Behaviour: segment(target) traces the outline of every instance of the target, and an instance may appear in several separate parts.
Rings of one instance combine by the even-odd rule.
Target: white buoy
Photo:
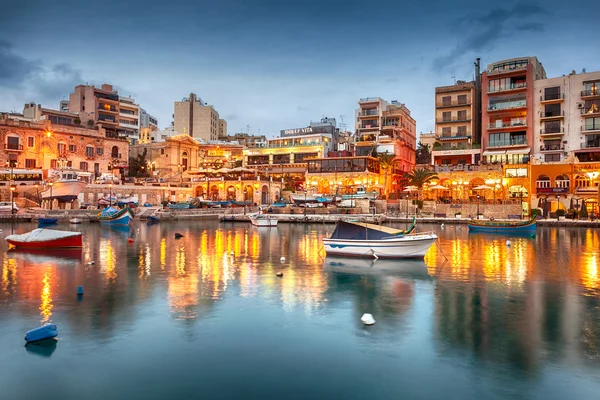
[[[443,222],[441,225],[442,230],[443,229],[444,229],[445,226]]]
[[[233,256],[234,254],[233,250],[232,252],[231,250],[230,255]]]
[[[285,257],[282,256],[280,259],[281,262],[285,262],[286,258],[285,260]]]
[[[283,272],[278,272],[277,271],[276,276],[281,277],[283,277]]]
[[[86,264],[90,265],[94,265],[94,261],[90,261]]]
[[[375,324],[375,320],[372,314],[366,313],[361,317],[361,322],[366,325],[371,325]]]
[[[506,246],[511,246],[511,241],[509,240],[506,241]]]

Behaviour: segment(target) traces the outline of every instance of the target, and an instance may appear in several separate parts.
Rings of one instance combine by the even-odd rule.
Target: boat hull
[[[50,200],[57,199],[61,202],[69,202],[75,200],[83,189],[88,185],[84,182],[78,181],[72,181],[64,182],[56,181],[52,187],[52,190],[49,189],[42,192],[41,195],[42,200]]]
[[[133,212],[129,208],[125,208],[118,211],[111,215],[99,216],[99,222],[104,225],[108,225],[127,226],[130,224],[134,217]]]
[[[80,232],[76,235],[72,235],[67,237],[58,238],[50,240],[30,241],[22,241],[15,237],[22,235],[13,235],[6,237],[6,241],[12,245],[20,249],[33,250],[45,249],[72,248],[82,248],[82,236]]]
[[[313,195],[296,194],[291,194],[291,198],[295,204],[296,204],[317,203],[317,199],[318,198]]]
[[[374,258],[389,258],[393,259],[414,258],[423,258],[429,249],[437,239],[437,235],[423,235],[405,236],[393,239],[379,240],[357,240],[335,239],[324,239],[324,247],[327,255],[349,257]]]
[[[276,227],[278,223],[278,220],[273,218],[274,219],[268,218],[250,218],[252,225],[259,227]]]
[[[536,221],[525,224],[513,223],[512,225],[503,223],[494,223],[492,222],[484,224],[479,224],[469,223],[468,226],[470,232],[492,233],[501,234],[528,233],[536,233]]]

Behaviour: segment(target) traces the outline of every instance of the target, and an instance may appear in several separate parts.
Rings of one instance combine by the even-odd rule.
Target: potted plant
[[[556,216],[557,216],[559,221],[563,221],[565,218],[566,211],[563,209],[558,209],[556,212]]]
[[[588,216],[588,212],[587,207],[584,202],[584,204],[581,207],[579,215],[581,219],[587,220]]]

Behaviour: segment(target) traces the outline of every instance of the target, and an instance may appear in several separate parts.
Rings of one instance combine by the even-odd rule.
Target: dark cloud
[[[14,88],[18,87],[32,75],[36,73],[40,69],[37,63],[20,56],[14,53],[10,44],[4,41],[0,41],[0,86],[7,88]]]
[[[475,53],[489,50],[502,40],[516,33],[525,31],[536,32],[543,31],[544,27],[540,22],[518,22],[523,20],[528,21],[533,18],[547,14],[546,10],[536,4],[517,4],[511,8],[505,9],[493,9],[481,14],[470,14],[459,18],[451,24],[456,27],[456,34],[461,38],[456,45],[448,54],[433,59],[433,68],[437,72],[447,69],[459,58],[468,53]]]
[[[30,81],[34,89],[35,93],[39,96],[41,101],[60,99],[69,95],[73,88],[83,82],[80,71],[68,65],[63,63],[39,71],[31,77]]]

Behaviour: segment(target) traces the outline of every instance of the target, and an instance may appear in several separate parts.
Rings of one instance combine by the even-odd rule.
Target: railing
[[[377,139],[378,138],[374,135],[366,135],[362,136],[359,136],[356,140],[356,142],[375,142]]]
[[[378,110],[365,110],[360,113],[360,116],[378,116]]]
[[[377,124],[364,124],[366,125],[362,125],[360,129],[378,129],[379,127],[379,125]]]
[[[582,97],[591,96],[600,96],[600,87],[596,87],[591,89],[581,91],[581,95]]]
[[[510,66],[499,68],[494,68],[490,70],[487,70],[487,74],[490,75],[513,72],[514,71],[523,70],[527,68],[527,64],[523,65],[515,66]]]
[[[540,129],[540,134],[551,134],[564,133],[564,127],[561,126],[561,127],[552,128]]]
[[[540,146],[540,151],[553,151],[564,150],[564,146],[559,144],[555,144],[557,145],[552,145]]]
[[[600,141],[596,141],[594,142],[588,142],[582,143],[580,144],[580,148],[584,149],[587,148],[600,148]]]
[[[511,84],[506,87],[498,88],[494,88],[492,89],[488,88],[488,93],[496,93],[500,92],[507,91],[524,88],[528,88],[526,84]]]
[[[478,144],[456,143],[452,145],[448,144],[446,144],[439,146],[434,146],[432,150],[434,152],[438,151],[459,150],[465,150],[480,149],[482,145]]]
[[[116,107],[109,105],[109,108],[105,108],[103,104],[99,104],[98,106],[98,110],[103,111],[116,113],[117,111]]]
[[[466,106],[471,105],[471,102],[470,101],[460,102],[457,100],[450,100],[452,101],[440,102],[436,102],[436,107],[439,108],[447,107],[460,106]]]
[[[581,131],[584,132],[593,132],[600,131],[600,126],[587,126],[583,125],[582,127],[581,125]]]
[[[15,144],[5,143],[4,145],[4,149],[7,150],[11,150],[22,151],[23,149],[23,145],[21,144]]]
[[[499,111],[519,108],[523,108],[527,106],[526,100],[522,100],[518,101],[506,102],[502,102],[491,104],[489,104],[487,110],[490,111]]]
[[[435,165],[433,169],[436,172],[444,172],[467,171],[502,171],[503,168],[501,164],[494,164],[480,165],[473,164],[443,165]]]
[[[437,133],[436,138],[441,139],[446,139],[450,138],[455,139],[467,139],[471,137],[471,134],[466,132],[459,132],[453,131],[455,132],[444,133],[438,134]]]
[[[488,130],[493,129],[499,129],[511,127],[526,127],[527,125],[527,121],[525,120],[518,120],[509,123],[495,124],[491,124],[491,122],[488,126]]]
[[[595,104],[594,103],[590,109],[582,108],[580,109],[580,113],[583,115],[590,115],[599,114],[600,112],[600,105]]]
[[[312,142],[296,143],[290,143],[286,144],[280,143],[270,143],[265,147],[268,148],[281,148],[298,147],[319,146],[323,146],[327,145],[327,143],[322,141],[310,141]]]
[[[498,142],[491,143],[487,146],[489,147],[502,147],[519,146],[523,146],[528,144],[526,140],[525,139],[523,140],[513,140],[506,142]]]
[[[112,94],[110,94],[96,93],[95,96],[100,99],[102,99],[114,101],[118,101],[119,99],[118,95]]]
[[[564,110],[562,110],[558,112],[541,112],[541,118],[548,118],[559,117],[564,116]]]
[[[116,120],[113,118],[114,119],[106,118],[99,117],[98,120],[100,122],[105,122],[116,123]]]
[[[553,94],[545,95],[540,96],[540,101],[549,101],[553,100],[564,99],[564,93],[557,93]]]
[[[436,123],[442,123],[461,122],[466,122],[471,121],[471,118],[464,118],[455,117],[451,118],[448,118],[436,119]]]

